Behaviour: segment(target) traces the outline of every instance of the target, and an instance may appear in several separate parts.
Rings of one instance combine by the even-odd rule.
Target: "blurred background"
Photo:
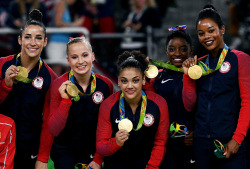
[[[226,28],[226,32],[224,36],[225,43],[233,49],[238,49],[250,54],[250,0],[183,0],[7,0],[0,0],[0,57],[20,53],[20,47],[17,42],[18,30],[28,18],[28,13],[35,8],[39,9],[43,14],[43,21],[47,29],[49,43],[43,52],[42,57],[55,71],[59,76],[68,70],[65,51],[67,42],[69,37],[76,37],[84,34],[86,38],[89,38],[96,56],[95,68],[96,72],[106,75],[115,83],[117,75],[116,66],[116,61],[119,54],[125,50],[132,50],[136,49],[141,50],[151,58],[161,61],[167,61],[167,57],[165,51],[165,44],[166,36],[170,27],[180,25],[187,25],[187,30],[192,37],[194,50],[193,55],[202,56],[203,50],[196,50],[202,48],[199,44],[195,27],[195,20],[200,10],[208,3],[213,4],[221,16]],[[60,34],[55,32],[60,30]]]

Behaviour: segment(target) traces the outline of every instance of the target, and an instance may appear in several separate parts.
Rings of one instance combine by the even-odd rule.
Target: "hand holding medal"
[[[119,130],[123,130],[121,129],[128,131],[129,132],[133,129],[133,125],[131,121],[129,119],[125,118],[126,119],[123,119],[119,122],[118,127]]]
[[[158,74],[158,68],[154,65],[148,65],[148,67],[145,71],[144,74],[145,72],[146,77],[151,78],[155,78]]]
[[[77,86],[72,83],[71,83],[67,85],[66,88],[67,94],[71,97],[76,97],[78,94],[78,90]]]
[[[196,65],[197,61],[197,56],[194,56],[194,58],[189,58],[184,61],[182,65],[184,73],[185,74],[189,76],[191,78],[195,80],[200,78],[202,75],[202,68],[200,66]]]
[[[118,127],[119,131],[116,133],[116,137],[115,138],[116,142],[119,146],[123,146],[125,141],[128,140],[129,134],[129,132],[133,129],[133,125],[131,121],[128,119],[123,119],[119,122]]]
[[[18,75],[14,78],[19,81],[23,81],[27,79],[28,77],[28,72],[26,68],[21,66],[17,66],[18,70],[19,68]]]

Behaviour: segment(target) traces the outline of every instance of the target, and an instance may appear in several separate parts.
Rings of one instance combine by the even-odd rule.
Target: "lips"
[[[207,40],[204,44],[207,46],[211,46],[212,45],[214,41],[212,40],[208,41]]]
[[[86,65],[81,65],[83,66],[77,66],[77,69],[84,70],[86,67]]]
[[[130,95],[134,93],[136,91],[132,90],[127,90],[126,93],[130,94]]]

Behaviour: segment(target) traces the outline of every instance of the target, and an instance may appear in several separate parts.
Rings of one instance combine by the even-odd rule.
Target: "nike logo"
[[[91,154],[90,157],[92,159],[95,157]]]
[[[192,160],[191,158],[190,163],[194,164],[192,163],[195,163],[195,160]]]
[[[33,156],[35,155],[31,155],[31,159],[33,159],[37,158],[37,155]]]
[[[173,79],[169,79],[165,80],[162,80],[161,82],[162,84],[167,82],[171,80],[175,80]]]
[[[117,119],[116,118],[115,123],[119,123],[121,121]]]

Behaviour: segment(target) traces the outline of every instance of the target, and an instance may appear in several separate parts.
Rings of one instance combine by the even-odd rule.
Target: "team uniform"
[[[14,163],[14,157],[16,148],[15,145],[16,134],[15,125],[14,121],[10,118],[1,114],[0,115],[0,168],[3,169],[13,169]]]
[[[109,79],[105,77],[95,73],[96,79],[96,86],[95,90],[92,94],[88,94],[91,90],[91,85],[89,85],[86,91],[85,95],[80,96],[80,100],[77,101],[68,99],[63,99],[60,94],[58,90],[62,83],[69,80],[69,73],[66,73],[54,81],[51,94],[51,101],[49,125],[51,133],[55,136],[53,146],[52,145],[51,157],[55,164],[55,168],[64,169],[74,169],[74,166],[78,163],[89,164],[93,160],[100,165],[102,164],[103,157],[96,153],[96,132],[99,108],[104,99],[113,93],[113,84]],[[75,83],[82,93],[83,92],[81,87],[77,83]],[[94,80],[92,75],[90,81]]]
[[[229,49],[224,61],[221,66],[220,69],[195,81],[190,79],[187,75],[184,75],[183,81],[184,85],[183,94],[183,98],[184,104],[187,109],[191,109],[194,107],[197,99],[196,110],[196,119],[194,137],[194,149],[198,167],[203,169],[210,168],[245,168],[246,162],[245,142],[244,139],[246,136],[247,131],[250,125],[250,116],[249,112],[250,104],[250,98],[249,94],[250,88],[250,78],[249,73],[250,69],[249,65],[250,61],[249,55],[239,51]],[[227,160],[217,158],[213,153],[216,148],[213,143],[213,139],[218,139],[223,144],[227,144],[232,138],[241,144],[238,153],[232,156]],[[219,57],[209,57],[209,67],[214,70],[217,65]],[[207,58],[207,55],[199,60],[205,62]],[[219,55],[221,54],[222,50],[220,50]]]
[[[150,83],[147,82],[143,88],[147,90],[151,90],[160,95],[165,99],[168,105],[169,114],[169,118],[170,124],[176,122],[181,125],[185,125],[188,131],[193,131],[194,117],[194,112],[188,112],[185,108],[182,100],[183,78],[183,72],[176,71],[164,68],[164,69],[159,70],[159,75],[155,78],[150,80]],[[164,169],[169,168],[167,169],[178,168],[192,168],[193,164],[189,163],[192,159],[193,155],[193,146],[186,146],[184,143],[184,137],[179,137],[177,138],[169,138],[167,145],[167,151],[160,168]]]
[[[142,127],[137,131],[133,130],[129,133],[129,137],[121,148],[115,141],[115,136],[118,130],[118,124],[120,120],[119,103],[121,92],[117,92],[104,101],[101,106],[99,114],[97,130],[97,153],[98,153],[104,156],[104,168],[111,169],[144,169],[159,168],[159,166],[165,153],[166,148],[165,146],[168,136],[169,127],[168,110],[166,101],[160,96],[152,92],[146,92],[147,102],[145,117],[143,121]],[[137,107],[135,115],[134,115],[129,105],[124,100],[125,110],[125,118],[127,118],[132,122],[135,129],[139,122],[141,105]]]
[[[47,121],[48,116],[49,112],[49,90],[51,83],[56,77],[53,71],[48,66],[48,65],[40,60],[35,67],[29,73],[28,78],[33,80],[29,83],[25,83],[17,80],[11,88],[7,87],[5,83],[5,73],[8,68],[12,65],[20,66],[20,63],[17,58],[17,55],[10,55],[12,56],[4,57],[0,58],[0,94],[0,113],[10,117],[15,121],[16,131],[16,147],[15,162],[14,166],[16,169],[25,167],[26,168],[34,168],[36,160],[44,162],[48,161],[50,149],[53,141],[53,137],[50,133],[48,128]]]

